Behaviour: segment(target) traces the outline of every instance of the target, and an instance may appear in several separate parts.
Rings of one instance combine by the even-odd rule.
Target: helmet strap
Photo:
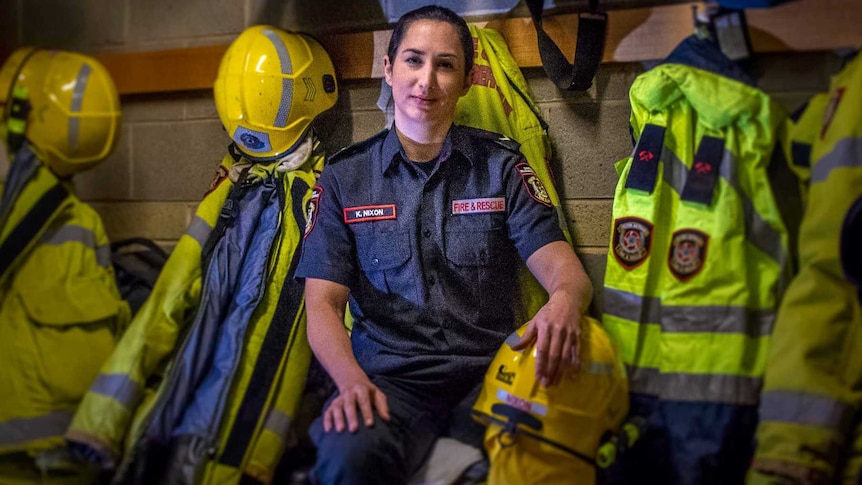
[[[22,86],[16,86],[19,75],[29,60],[40,49],[33,49],[27,53],[20,63],[11,79],[9,90],[6,97],[7,101],[3,118],[3,122],[7,124],[7,134],[5,142],[9,148],[9,156],[14,157],[17,152],[23,145],[26,135],[26,125],[28,116],[31,109],[31,105],[29,101],[29,94],[26,88]]]

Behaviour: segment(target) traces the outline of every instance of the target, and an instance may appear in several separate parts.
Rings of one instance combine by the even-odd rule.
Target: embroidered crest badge
[[[532,168],[525,161],[515,166],[521,176],[524,184],[532,198],[546,206],[552,207],[552,202],[548,193],[548,192]]]
[[[674,276],[682,282],[686,282],[698,274],[704,266],[709,237],[706,233],[693,229],[681,229],[674,232],[671,239],[671,245],[668,260],[669,269]]]
[[[613,252],[616,259],[625,269],[630,270],[640,265],[650,254],[653,230],[653,225],[644,219],[633,217],[623,217],[615,220],[613,235]]]
[[[319,206],[319,200],[323,190],[321,186],[315,186],[312,190],[311,196],[307,204],[306,211],[306,224],[304,233],[304,237],[307,237],[315,225]]]

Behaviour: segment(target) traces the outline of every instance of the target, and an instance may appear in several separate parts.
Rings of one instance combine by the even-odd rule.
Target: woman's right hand
[[[360,414],[366,426],[371,427],[374,423],[374,409],[387,422],[390,418],[386,395],[365,377],[365,379],[358,379],[339,387],[339,393],[330,403],[323,415],[323,426],[324,432],[336,431],[341,432],[346,428],[352,433],[358,430]]]

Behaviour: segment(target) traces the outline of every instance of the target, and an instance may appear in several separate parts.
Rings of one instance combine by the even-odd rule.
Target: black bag
[[[143,238],[132,238],[111,243],[112,262],[118,287],[122,298],[127,301],[134,316],[149,296],[168,257],[167,253],[157,244],[151,240]]]

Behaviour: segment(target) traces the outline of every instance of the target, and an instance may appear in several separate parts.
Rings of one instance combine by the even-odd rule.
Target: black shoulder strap
[[[556,44],[543,29],[542,18],[544,0],[525,0],[529,9],[537,32],[538,47],[544,69],[551,80],[561,89],[575,91],[584,91],[590,88],[603,55],[607,25],[607,15],[597,10],[598,0],[590,0],[590,10],[579,12],[577,39],[574,64],[570,64]]]
[[[712,203],[714,188],[719,176],[719,171],[724,152],[724,139],[704,135],[701,140],[694,159],[687,176],[685,185],[680,196],[681,200],[708,205]]]
[[[18,257],[29,245],[51,218],[56,211],[66,199],[69,193],[61,184],[57,184],[42,195],[33,207],[10,233],[0,248],[0,280],[4,277]]]
[[[646,123],[633,153],[633,161],[624,187],[652,193],[654,189],[658,173],[659,162],[662,154],[665,131],[665,127]]]

